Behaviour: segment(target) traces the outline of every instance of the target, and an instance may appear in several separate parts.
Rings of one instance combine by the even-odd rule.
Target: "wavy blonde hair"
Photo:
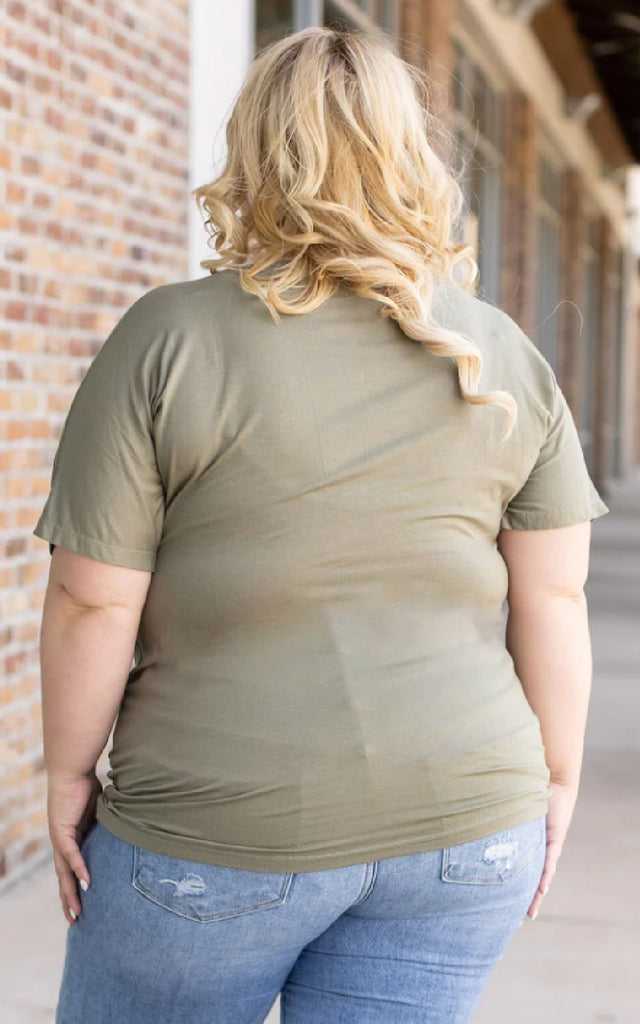
[[[205,224],[219,256],[200,262],[213,273],[227,267],[238,269],[242,290],[260,297],[276,322],[281,314],[304,314],[322,305],[343,282],[360,295],[382,303],[381,315],[394,318],[408,337],[420,341],[435,355],[450,357],[456,362],[461,396],[471,404],[503,407],[508,415],[505,441],[517,420],[517,405],[511,393],[497,390],[478,394],[483,355],[469,337],[435,322],[431,311],[435,279],[450,277],[455,264],[467,258],[472,268],[464,290],[471,287],[479,271],[470,245],[452,242],[453,230],[465,200],[455,174],[435,153],[429,138],[450,144],[449,130],[428,111],[428,81],[418,69],[398,56],[384,33],[311,27],[288,35],[263,49],[253,60],[226,127],[227,160],[218,178],[191,191],[208,215]],[[301,292],[294,300],[283,297],[288,288]]]

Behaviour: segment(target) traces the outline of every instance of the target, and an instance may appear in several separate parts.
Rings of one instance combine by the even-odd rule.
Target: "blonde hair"
[[[428,110],[427,84],[420,71],[397,55],[383,33],[311,27],[288,35],[263,49],[253,60],[226,126],[227,157],[220,176],[191,192],[202,205],[218,257],[200,261],[212,273],[226,267],[238,269],[243,291],[260,296],[276,323],[280,314],[304,314],[322,305],[343,282],[360,295],[382,303],[381,315],[394,318],[407,336],[423,343],[434,354],[455,359],[462,398],[473,404],[503,407],[509,416],[504,441],[510,434],[517,417],[517,403],[506,390],[478,394],[483,355],[468,336],[437,323],[431,314],[434,280],[451,276],[454,265],[468,258],[472,270],[464,289],[471,287],[478,273],[471,246],[451,241],[453,229],[465,200],[456,176],[435,153],[429,139],[449,140],[448,130]],[[302,291],[295,300],[282,296],[291,287]]]

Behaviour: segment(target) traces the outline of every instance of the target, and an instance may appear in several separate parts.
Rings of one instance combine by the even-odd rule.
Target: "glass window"
[[[487,136],[487,124],[488,118],[487,99],[490,92],[489,84],[483,71],[478,65],[474,65],[472,78],[473,92],[473,104],[475,120],[479,131],[483,136]]]
[[[454,109],[463,113],[465,107],[464,78],[464,62],[465,54],[457,38],[453,43],[454,49]]]
[[[399,5],[399,0],[324,0],[325,16],[329,7],[342,12],[344,18],[351,20],[350,8],[356,7],[365,15],[368,20],[390,31],[396,31]]]
[[[256,0],[255,12],[256,24],[256,52],[285,35],[289,31],[293,29],[294,23],[294,0]]]
[[[538,170],[537,262],[535,301],[535,315],[534,340],[553,368],[557,369],[561,263],[562,191],[563,173],[543,154],[539,155]]]
[[[599,298],[599,257],[596,241],[594,237],[595,227],[595,218],[590,218],[585,251],[585,299],[582,310],[584,319],[583,331],[581,337],[583,349],[582,356],[582,394],[579,432],[588,468],[593,469],[593,440],[595,399],[596,357],[598,338]]]
[[[625,403],[624,399],[625,325],[625,304],[627,300],[626,289],[624,252],[620,247],[616,259],[615,317],[615,337],[614,354],[615,358],[614,377],[614,386],[615,390],[613,406],[614,427],[613,436],[613,473],[617,478],[623,475],[623,434],[624,428],[623,419]]]
[[[502,183],[502,169],[489,161],[484,164],[479,163],[478,167],[479,179],[478,183],[479,201],[479,276],[482,288],[482,294],[485,298],[497,303],[501,292],[501,247],[502,213],[501,195]]]
[[[358,23],[358,19],[351,17],[348,9],[337,0],[325,0],[323,7],[323,23],[325,27],[339,29],[337,30],[351,27],[357,27]],[[362,5],[355,5],[359,7]]]
[[[323,24],[328,27],[368,27],[372,25],[377,25],[393,33],[397,32],[398,0],[324,0],[320,0],[319,6],[323,9]]]
[[[466,51],[457,38],[454,42],[454,124],[457,149],[454,165],[458,171],[463,170],[461,182],[468,212],[476,218],[478,225],[478,249],[476,257],[479,269],[478,293],[483,299],[499,304],[501,296],[501,242],[502,220],[504,103],[502,91],[495,87],[485,72]],[[460,225],[456,232],[458,238],[462,229]],[[466,212],[461,219],[465,223]]]
[[[315,24],[334,28],[369,27],[377,25],[394,35],[398,32],[399,0],[255,0],[256,38],[256,52],[291,31]]]

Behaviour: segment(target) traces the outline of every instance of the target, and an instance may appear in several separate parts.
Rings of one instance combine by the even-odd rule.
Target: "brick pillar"
[[[427,70],[427,57],[423,35],[423,3],[419,0],[402,0],[400,9],[399,28],[399,52],[403,59],[423,70]]]
[[[439,0],[435,2],[425,3],[421,0],[403,0],[400,15],[400,52],[403,57],[424,71],[428,75],[430,111],[447,123],[453,106],[453,79],[454,57],[452,28],[456,18],[457,0]]]
[[[534,106],[527,95],[519,91],[512,91],[507,100],[505,144],[505,200],[503,226],[502,308],[514,318],[525,332],[529,333],[533,330],[535,302],[537,221],[536,204],[538,189],[538,142],[539,128]]]
[[[423,4],[423,32],[428,58],[427,69],[431,83],[432,110],[436,115],[448,121],[453,107],[453,87],[454,53],[452,28],[456,17],[457,0],[439,0],[439,2]]]
[[[615,405],[616,341],[616,309],[618,277],[616,240],[610,222],[604,214],[598,218],[598,249],[600,253],[599,274],[599,288],[600,296],[598,326],[598,343],[596,357],[596,375],[593,444],[593,476],[596,486],[606,491],[606,484],[613,471],[613,449]]]
[[[586,296],[585,262],[584,257],[587,228],[584,198],[584,183],[579,171],[570,168],[565,174],[563,180],[563,198],[561,292],[562,301],[559,311],[558,362],[557,377],[577,423],[582,421],[583,382],[585,373],[586,347],[587,340],[582,325]]]

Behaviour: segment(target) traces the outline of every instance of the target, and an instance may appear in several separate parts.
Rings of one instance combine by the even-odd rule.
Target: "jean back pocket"
[[[147,898],[171,912],[194,921],[204,922],[231,918],[274,908],[285,902],[294,873],[261,872],[207,864],[152,852],[134,845],[132,886]]]
[[[497,832],[492,835],[443,849],[441,879],[446,882],[466,884],[503,884],[517,876],[525,869],[541,846],[546,843],[546,814],[533,820]]]

